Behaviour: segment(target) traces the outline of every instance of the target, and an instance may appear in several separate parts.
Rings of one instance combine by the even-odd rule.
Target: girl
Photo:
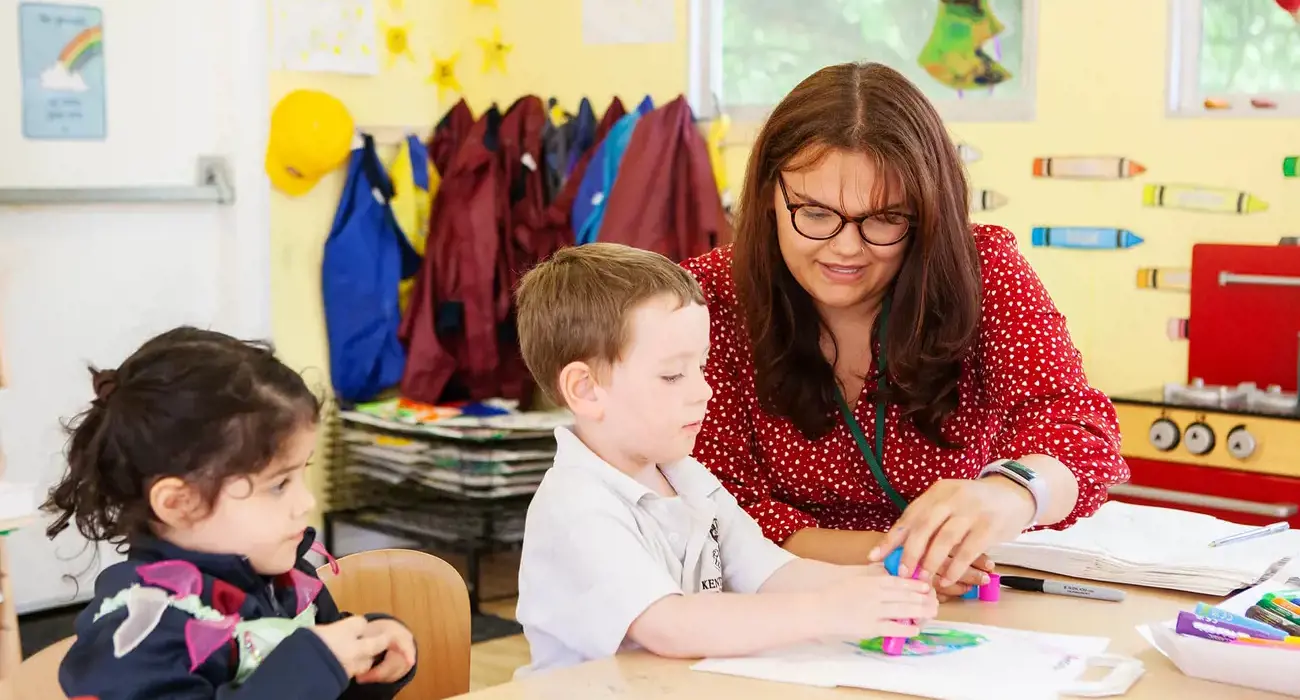
[[[67,474],[51,491],[44,508],[57,516],[46,532],[52,538],[72,523],[91,542],[111,542],[124,549],[128,560],[105,569],[96,580],[94,600],[76,619],[77,638],[60,666],[59,680],[67,696],[93,695],[102,700],[168,699],[283,700],[328,698],[391,699],[415,674],[415,646],[410,632],[398,621],[379,614],[352,617],[340,611],[304,556],[309,549],[321,551],[306,520],[316,503],[305,482],[305,472],[315,444],[320,404],[298,374],[275,358],[270,347],[184,326],[149,340],[116,370],[92,370],[95,400],[71,425]]]

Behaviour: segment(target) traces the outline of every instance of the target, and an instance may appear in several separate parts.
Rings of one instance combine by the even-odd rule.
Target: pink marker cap
[[[979,587],[979,600],[983,602],[998,602],[1000,598],[1000,575],[995,573],[988,574],[989,579],[988,583]]]
[[[906,640],[904,637],[887,637],[882,640],[882,650],[886,655],[893,656],[898,656],[902,654]]]

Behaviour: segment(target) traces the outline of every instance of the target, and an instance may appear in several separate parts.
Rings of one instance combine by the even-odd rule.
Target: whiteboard
[[[269,338],[269,187],[262,169],[268,108],[267,7],[259,0],[101,0],[107,103],[106,138],[102,141],[40,141],[23,138],[21,109],[0,109],[0,188],[193,185],[199,155],[222,155],[230,162],[236,195],[234,205],[158,203],[0,206],[0,321],[10,385],[0,392],[0,446],[7,456],[6,480],[33,482],[47,490],[65,471],[63,422],[84,409],[92,396],[87,364],[114,368],[148,337],[180,324],[208,327],[245,337]],[[12,534],[7,540],[15,602],[20,613],[86,600],[98,571],[118,558],[108,546],[100,547],[98,560],[81,537],[67,532],[52,543],[43,536],[44,522]],[[0,93],[13,98],[21,93],[17,50],[0,51]],[[0,0],[0,46],[16,47],[19,0]]]

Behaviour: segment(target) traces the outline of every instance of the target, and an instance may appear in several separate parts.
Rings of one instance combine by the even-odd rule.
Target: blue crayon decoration
[[[1143,239],[1127,229],[1096,227],[1063,226],[1065,227],[1033,227],[1031,235],[1032,245],[1036,247],[1045,247],[1087,249],[1119,249],[1130,248],[1143,243]]]

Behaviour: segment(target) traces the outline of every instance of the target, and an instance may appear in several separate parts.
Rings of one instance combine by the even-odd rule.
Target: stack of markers
[[[1300,651],[1300,589],[1265,593],[1241,615],[1202,603],[1198,604],[1193,612],[1181,611],[1174,626],[1177,634],[1233,644],[1245,644]]]

